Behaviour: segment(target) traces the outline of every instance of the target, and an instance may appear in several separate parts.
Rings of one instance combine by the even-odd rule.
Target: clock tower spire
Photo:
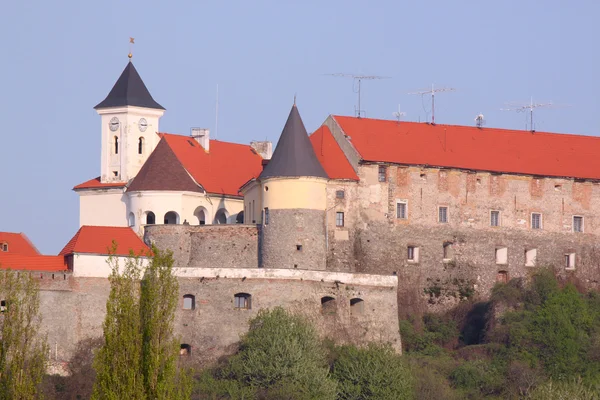
[[[126,182],[134,177],[159,142],[159,120],[166,109],[154,100],[132,62],[130,51],[128,63],[106,98],[94,107],[101,117],[102,130],[101,175],[101,182]]]

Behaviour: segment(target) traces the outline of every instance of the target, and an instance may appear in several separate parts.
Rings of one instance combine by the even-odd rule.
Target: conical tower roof
[[[317,158],[297,108],[294,103],[272,157],[260,175],[259,179],[274,177],[298,177],[302,176],[328,178],[326,173]]]
[[[94,107],[96,109],[125,106],[134,106],[164,110],[164,108],[154,100],[145,85],[136,69],[130,60],[106,98],[100,103]]]

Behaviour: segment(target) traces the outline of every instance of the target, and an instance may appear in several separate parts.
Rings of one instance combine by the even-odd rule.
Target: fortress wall
[[[155,244],[158,248],[172,250],[176,267],[207,268],[258,268],[258,250],[259,234],[257,225],[230,224],[232,225],[202,225],[198,226],[186,225],[147,225],[144,237],[145,242]]]

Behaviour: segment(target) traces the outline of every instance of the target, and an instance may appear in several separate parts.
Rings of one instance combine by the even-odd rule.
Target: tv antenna
[[[398,105],[398,111],[394,112],[393,115],[393,116],[397,118],[398,122],[400,122],[402,117],[405,116],[406,116],[406,112],[404,112],[400,111],[400,105]]]
[[[486,122],[482,113],[481,113],[477,115],[474,120],[475,120],[476,127],[481,128],[485,125]]]
[[[385,76],[367,75],[362,75],[339,73],[334,73],[332,74],[327,74],[325,75],[340,77],[353,78],[353,82],[358,82],[357,88],[353,87],[353,91],[358,94],[358,108],[355,108],[355,113],[358,118],[361,118],[361,114],[364,113],[364,110],[361,110],[361,81],[364,80],[387,79],[391,78]]]
[[[453,92],[457,90],[453,88],[439,88],[435,89],[433,84],[432,84],[430,89],[423,90],[407,93],[410,94],[418,94],[422,96],[426,94],[431,94],[431,102],[432,100],[431,113],[432,115],[431,124],[435,124],[435,93],[446,92]]]
[[[506,111],[515,111],[519,113],[522,112],[529,112],[529,117],[530,129],[533,133],[535,131],[534,118],[534,109],[539,108],[548,108],[561,107],[552,103],[554,102],[540,103],[534,103],[532,96],[529,104],[520,104],[515,102],[507,103],[507,108],[502,108],[499,110]],[[527,122],[526,124],[526,131],[527,129]]]

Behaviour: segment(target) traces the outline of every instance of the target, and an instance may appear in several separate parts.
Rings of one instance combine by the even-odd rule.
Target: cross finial
[[[294,97],[293,105],[295,108],[296,104],[296,94],[295,92]]]
[[[129,44],[130,44],[129,48],[129,52],[128,57],[131,61],[132,58],[132,46],[130,45],[134,44],[134,42],[135,38],[131,37],[129,39]]]

